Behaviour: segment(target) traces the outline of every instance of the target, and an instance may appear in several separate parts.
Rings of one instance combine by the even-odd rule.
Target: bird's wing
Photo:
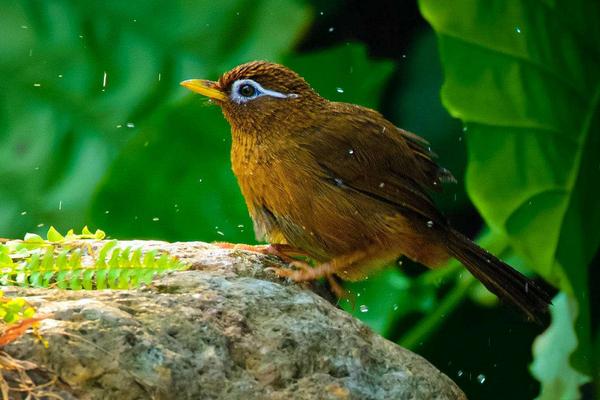
[[[439,167],[434,160],[435,155],[429,150],[428,143],[423,139],[409,132],[399,129],[376,112],[362,107],[336,102],[328,117],[320,119],[319,126],[310,127],[301,140],[301,145],[307,149],[321,168],[324,179],[330,179],[333,183],[350,188],[376,200],[390,204],[402,211],[417,215],[429,221],[445,224],[445,219],[439,212],[427,192],[429,190],[440,190],[443,182],[454,178],[448,171]]]

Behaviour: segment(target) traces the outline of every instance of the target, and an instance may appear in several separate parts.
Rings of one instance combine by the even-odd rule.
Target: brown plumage
[[[376,111],[356,105],[329,101],[319,96],[302,77],[282,65],[258,61],[241,65],[226,73],[216,82],[200,80],[184,81],[182,85],[209,97],[219,105],[231,126],[233,140],[231,152],[232,165],[253,221],[257,238],[290,250],[308,255],[319,263],[317,267],[278,271],[296,280],[308,280],[335,274],[343,279],[356,280],[403,255],[429,267],[436,267],[452,256],[460,260],[475,277],[494,293],[517,306],[533,319],[546,310],[550,300],[548,295],[533,282],[453,229],[435,206],[428,193],[441,190],[442,183],[455,180],[450,172],[438,166],[427,142],[415,134],[399,129]]]

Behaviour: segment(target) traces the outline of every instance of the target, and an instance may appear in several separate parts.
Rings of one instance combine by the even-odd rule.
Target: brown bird
[[[254,61],[239,66],[224,74],[216,81],[193,79],[181,83],[184,87],[208,97],[220,106],[232,130],[231,162],[253,222],[257,239],[272,243],[265,251],[287,256],[300,254],[308,256],[318,262],[314,268],[299,262],[293,262],[294,269],[277,269],[278,274],[298,281],[337,276],[346,280],[359,280],[374,270],[396,260],[403,255],[428,267],[439,266],[452,256],[461,261],[471,273],[496,295],[520,308],[533,320],[547,309],[551,299],[538,285],[452,228],[447,220],[437,209],[430,196],[430,191],[440,191],[443,183],[455,180],[450,172],[438,166],[426,140],[414,134],[398,128],[374,110],[352,104],[328,101],[320,96],[301,76],[282,65],[261,61]]]

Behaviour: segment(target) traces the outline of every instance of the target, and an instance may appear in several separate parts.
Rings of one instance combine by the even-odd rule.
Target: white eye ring
[[[284,99],[287,98],[296,98],[299,96],[296,94],[286,94],[279,92],[263,88],[259,83],[253,80],[249,79],[242,79],[236,81],[232,84],[231,89],[230,99],[234,102],[240,104],[244,103],[262,96],[267,96]],[[254,89],[254,93],[250,96],[245,96],[240,93],[240,88],[246,85],[250,86]]]

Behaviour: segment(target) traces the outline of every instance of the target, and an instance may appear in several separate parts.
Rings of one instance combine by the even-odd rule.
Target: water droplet
[[[224,233],[221,231],[217,231],[217,234],[221,235],[219,236],[224,236]]]
[[[368,307],[367,306],[363,304],[364,305],[360,305],[359,310],[360,308],[360,312],[365,313],[369,311]]]
[[[295,93],[291,93],[286,96],[289,98],[293,98],[293,99],[301,97],[297,94]]]
[[[24,29],[28,29],[28,26],[26,25],[21,25],[21,28]]]
[[[59,201],[58,209],[59,211],[62,210],[62,200]]]
[[[33,86],[36,87],[41,87],[41,84],[39,83],[34,83]]]
[[[105,210],[105,214],[109,214],[111,212],[109,210]]]
[[[343,180],[339,178],[334,178],[334,180],[337,186],[343,186],[344,184]]]
[[[393,306],[393,310],[396,311],[397,311],[399,307],[398,304],[394,304]]]
[[[134,128],[135,126],[135,124],[131,122],[129,122],[125,125],[129,128]]]
[[[159,217],[156,217],[152,218],[152,221],[156,222],[160,220]]]
[[[406,59],[407,55],[406,57],[406,54],[402,54],[402,58],[405,59]]]
[[[519,34],[521,33],[521,28],[518,26],[515,27],[515,32]]]
[[[324,15],[324,12],[322,11],[321,10],[319,14],[322,16]]]
[[[149,141],[145,141],[143,146],[146,147],[150,146],[149,145]]]
[[[240,228],[244,228],[244,225],[242,224],[238,224],[237,227]]]
[[[384,182],[380,182],[379,185],[380,188],[382,188],[386,185],[385,184]]]
[[[403,260],[402,259],[398,259],[397,261],[397,265],[400,266],[404,265],[403,264]]]
[[[334,31],[334,27],[330,27],[328,30],[330,33]]]
[[[427,227],[432,228],[434,226],[434,222],[430,220],[428,221],[427,222]]]
[[[479,384],[483,384],[486,380],[486,376],[484,374],[480,374],[477,376],[477,380]]]
[[[42,223],[40,223],[36,225],[38,226],[36,227],[40,228],[44,226],[46,224]]]
[[[351,150],[348,150],[348,154],[353,155],[354,154],[354,150],[353,149],[349,149]]]
[[[160,83],[161,79],[161,73],[158,73],[158,80]]]
[[[58,74],[58,78],[63,78],[63,74]]]
[[[23,216],[27,214],[27,211],[22,211],[21,214]]]
[[[344,89],[340,87],[337,87],[336,90],[338,93],[344,93]]]
[[[122,126],[123,125],[119,124],[117,125],[116,126],[117,130],[118,129],[122,127]]]
[[[385,133],[386,129],[385,125],[382,129],[381,133]]]
[[[458,369],[457,374],[458,377],[462,377],[464,374],[465,373],[461,370],[459,370]]]
[[[107,84],[107,73],[108,72],[104,71],[102,84],[103,88],[106,88]]]
[[[462,130],[464,131],[462,132],[467,132],[468,128],[467,126],[464,126]]]
[[[462,136],[459,136],[458,141],[461,142],[462,142]]]
[[[203,179],[201,178],[197,181],[200,183],[204,182],[203,181]]]

